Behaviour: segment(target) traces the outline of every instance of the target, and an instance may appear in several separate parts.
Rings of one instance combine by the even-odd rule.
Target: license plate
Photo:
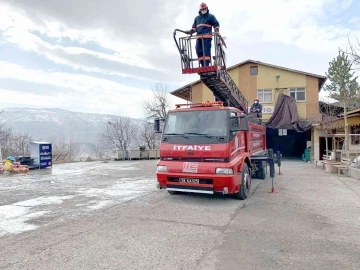
[[[199,184],[200,180],[199,179],[185,178],[179,178],[179,182],[182,183],[194,183]]]

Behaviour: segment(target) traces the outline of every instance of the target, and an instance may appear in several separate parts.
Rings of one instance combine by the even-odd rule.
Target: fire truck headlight
[[[157,167],[157,172],[167,172],[167,166],[159,165]]]
[[[216,174],[222,174],[229,175],[233,174],[233,169],[229,168],[216,168]]]

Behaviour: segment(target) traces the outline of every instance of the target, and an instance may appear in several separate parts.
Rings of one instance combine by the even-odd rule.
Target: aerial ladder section
[[[200,75],[200,79],[213,93],[216,99],[232,107],[238,108],[246,114],[248,114],[248,102],[228,73],[226,69],[226,55],[224,50],[225,42],[219,33],[212,33],[214,43],[212,46],[213,56],[210,62],[209,66],[200,66],[200,62],[196,55],[194,59],[193,52],[192,41],[195,39],[194,45],[197,40],[205,38],[201,35],[180,37],[176,40],[176,32],[181,32],[187,34],[182,30],[176,29],[174,32],[174,39],[180,54],[181,58],[182,74],[192,74],[196,73]],[[200,43],[204,45],[204,42]],[[204,47],[202,51],[204,52]]]

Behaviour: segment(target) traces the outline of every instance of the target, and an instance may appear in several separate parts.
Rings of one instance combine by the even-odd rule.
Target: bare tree
[[[3,156],[10,156],[8,155],[17,156],[26,156],[30,154],[30,150],[29,145],[30,147],[31,136],[25,132],[21,132],[17,134],[13,134],[10,129],[6,129],[6,133],[5,131],[6,136],[3,136],[1,142],[0,146],[2,147],[2,152]]]
[[[76,142],[74,133],[72,132],[70,132],[68,141],[67,146],[68,151],[69,155],[69,160],[70,162],[75,160],[75,159],[78,155],[81,149],[81,148],[78,142]]]
[[[156,149],[157,146],[158,148],[160,136],[158,133],[154,133],[153,128],[153,124],[148,122],[145,120],[141,123],[141,127],[138,133],[138,144],[141,145],[146,145],[148,149]]]
[[[12,134],[12,129],[10,127],[6,127],[5,124],[0,124],[0,146],[5,146],[5,145],[9,140]]]
[[[118,149],[123,150],[127,150],[132,143],[136,138],[136,134],[138,130],[138,126],[133,119],[127,117],[121,116],[111,117],[111,120],[104,124],[104,129],[101,136],[105,144],[109,147],[114,146]]]
[[[92,148],[94,152],[96,159],[102,159],[103,155],[104,155],[103,150],[104,148],[102,144],[97,141],[93,143],[92,144]]]
[[[12,129],[10,127],[6,127],[4,123],[0,123],[0,146],[4,144],[8,140],[12,133]],[[0,116],[2,114],[4,110],[1,110],[0,112]]]
[[[346,48],[345,50],[340,48],[339,50],[343,53],[348,55],[355,66],[359,66],[359,67],[352,69],[360,69],[360,46],[360,42],[358,38],[357,39],[356,45],[353,45],[350,41],[349,36],[348,38],[349,50]]]
[[[52,149],[53,157],[55,157],[55,160],[59,162],[59,161],[66,162],[71,162],[75,160],[75,159],[78,155],[81,149],[80,145],[76,142],[75,137],[75,135],[71,132],[67,135],[69,136],[64,135],[60,136],[54,135],[49,138],[49,143],[50,141],[52,145]]]
[[[48,140],[52,145],[52,153],[54,160],[54,162],[64,162],[69,160],[69,155],[67,147],[66,139],[65,135],[60,136],[56,135],[52,135]]]
[[[147,117],[150,118],[161,118],[165,119],[168,110],[170,105],[170,99],[169,88],[167,84],[163,83],[155,83],[152,88],[153,94],[153,98],[150,100],[145,100],[143,103],[143,108]]]
[[[12,141],[14,154],[21,156],[25,156],[30,154],[30,148],[29,150],[30,143],[32,139],[30,135],[24,132],[20,132],[19,134],[13,135],[11,141]]]

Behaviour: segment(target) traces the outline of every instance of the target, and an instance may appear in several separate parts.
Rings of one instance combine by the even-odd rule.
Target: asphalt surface
[[[270,193],[272,180],[253,180],[253,195],[245,201],[205,195],[170,195],[165,191],[160,191],[155,188],[156,181],[154,173],[157,160],[141,161],[98,163],[82,163],[57,165],[50,171],[32,171],[25,175],[0,176],[0,269],[242,269],[360,269],[360,181],[349,178],[337,178],[310,164],[294,161],[284,161],[281,168],[282,175],[275,175],[275,193]]]

